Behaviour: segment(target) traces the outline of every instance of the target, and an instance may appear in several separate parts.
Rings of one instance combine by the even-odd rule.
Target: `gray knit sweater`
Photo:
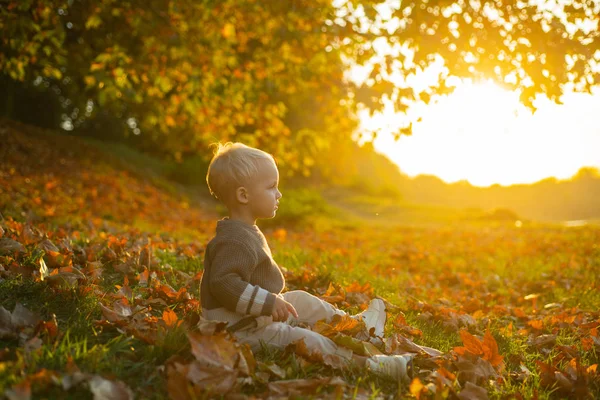
[[[203,316],[208,319],[226,321],[234,324],[246,315],[258,316],[271,316],[275,298],[284,288],[285,282],[282,272],[273,259],[270,249],[264,236],[257,226],[226,218],[217,222],[216,235],[207,245],[204,261],[204,271],[201,283],[201,301]]]

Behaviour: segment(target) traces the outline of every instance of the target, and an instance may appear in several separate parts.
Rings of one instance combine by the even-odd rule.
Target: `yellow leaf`
[[[88,18],[85,24],[86,29],[92,29],[96,28],[100,26],[102,22],[101,18],[96,14],[94,14]]]
[[[87,87],[91,87],[95,86],[96,82],[96,81],[95,77],[91,76],[86,76],[84,79],[85,82]]]
[[[422,391],[425,387],[418,378],[414,378],[409,387],[410,393],[418,399],[420,398],[420,395]]]
[[[49,276],[48,268],[43,258],[40,258],[40,262],[39,260],[40,266],[39,270],[40,274],[40,280],[43,281],[45,277]]]
[[[226,23],[223,28],[222,31],[222,35],[227,39],[234,38],[236,34],[235,27],[234,25],[230,23]]]

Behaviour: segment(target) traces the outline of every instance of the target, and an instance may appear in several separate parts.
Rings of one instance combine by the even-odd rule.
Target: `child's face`
[[[276,166],[273,162],[266,160],[260,160],[258,166],[258,172],[251,182],[248,186],[249,198],[249,205],[254,218],[272,218],[275,216],[279,201],[283,194],[278,190],[279,174]]]

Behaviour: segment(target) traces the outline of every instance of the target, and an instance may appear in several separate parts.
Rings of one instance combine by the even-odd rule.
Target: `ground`
[[[600,396],[598,365],[600,313],[600,228],[596,226],[567,227],[530,222],[435,218],[435,223],[392,223],[378,220],[334,196],[329,188],[326,198],[337,199],[308,218],[276,218],[263,226],[277,263],[284,268],[288,290],[304,289],[354,313],[364,309],[372,297],[383,297],[389,306],[386,334],[378,346],[368,346],[354,338],[363,336],[362,326],[341,319],[314,328],[363,355],[375,353],[397,354],[417,350],[414,343],[440,349],[441,357],[420,352],[416,358],[417,374],[408,387],[357,368],[340,368],[339,362],[309,353],[301,342],[281,352],[266,348],[255,354],[234,341],[223,329],[223,325],[202,319],[198,284],[201,276],[204,247],[213,234],[218,213],[214,203],[193,189],[165,179],[155,161],[128,152],[7,121],[0,122],[0,392],[9,398],[84,398],[107,399],[146,398],[319,398],[591,398]]]

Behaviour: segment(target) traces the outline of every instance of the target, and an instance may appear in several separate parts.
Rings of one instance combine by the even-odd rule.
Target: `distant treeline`
[[[412,179],[405,177],[399,182],[400,190],[405,200],[411,202],[432,204],[459,207],[472,207],[486,210],[498,208],[507,208],[513,211],[522,218],[529,219],[551,221],[600,219],[600,172],[597,168],[585,167],[569,180],[558,180],[554,178],[549,178],[530,185],[523,184],[508,186],[495,185],[483,188],[473,186],[466,182],[447,184],[435,176],[422,175]]]
[[[570,180],[559,180],[555,178],[548,178],[533,184],[523,184],[507,186],[495,185],[483,188],[474,186],[465,181],[449,184],[432,175],[420,175],[412,179],[401,172],[397,165],[384,156],[375,152],[370,144],[360,147],[354,144],[346,148],[344,159],[353,160],[351,164],[342,163],[343,170],[338,171],[337,176],[341,178],[340,184],[376,196],[393,196],[403,203],[424,204],[464,208],[479,208],[485,211],[497,209],[509,209],[524,219],[555,221],[600,219],[600,169],[592,167],[583,167]]]

